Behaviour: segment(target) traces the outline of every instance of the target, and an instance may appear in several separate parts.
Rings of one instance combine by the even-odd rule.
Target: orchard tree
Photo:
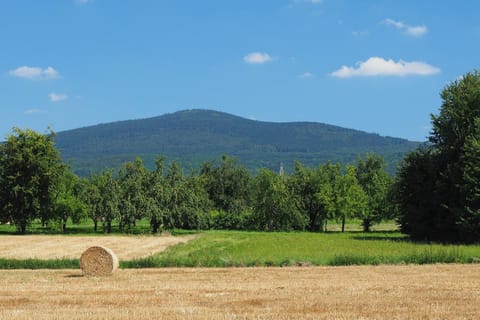
[[[170,193],[171,188],[166,182],[164,174],[164,158],[162,156],[156,160],[156,169],[148,173],[146,181],[148,185],[146,189],[146,215],[149,219],[152,233],[156,233],[163,230],[165,228],[173,228],[174,222],[168,208],[171,194]]]
[[[59,185],[61,177],[65,167],[61,160],[60,155],[54,144],[54,133],[50,131],[46,134],[41,134],[29,129],[23,130],[14,127],[12,132],[0,146],[0,201],[3,205],[1,209],[2,220],[8,220],[14,223],[20,233],[24,234],[32,220],[39,218],[43,221],[47,221],[52,216],[56,191]]]
[[[93,196],[98,196],[98,202],[95,206],[96,211],[95,216],[100,218],[104,232],[111,233],[113,220],[119,218],[119,203],[120,189],[117,182],[114,178],[111,170],[107,170],[93,177],[92,181],[95,186],[93,193],[98,190],[98,193]]]
[[[237,215],[247,210],[250,210],[252,180],[248,171],[245,167],[239,166],[234,158],[224,155],[220,163],[216,164],[212,162],[208,162],[203,165],[200,173],[205,179],[205,187],[209,197],[216,209],[232,214]]]
[[[173,162],[169,167],[165,179],[165,187],[167,188],[169,197],[166,204],[170,218],[173,223],[172,227],[188,229],[203,229],[208,227],[207,218],[207,211],[209,207],[209,202],[208,195],[205,189],[201,177],[192,174],[186,177],[183,172],[180,166],[177,162]]]
[[[262,230],[273,231],[303,230],[307,222],[305,216],[298,211],[293,194],[293,190],[290,190],[285,177],[278,175],[270,170],[262,169],[256,178],[254,214],[253,218],[258,229]]]
[[[337,210],[336,205],[337,198],[336,193],[336,184],[341,175],[341,166],[342,165],[338,164],[327,163],[322,165],[318,168],[318,174],[322,182],[318,191],[316,195],[317,201],[321,204],[323,212],[322,217],[324,220],[323,226],[326,233],[328,220],[336,218],[336,214]]]
[[[65,171],[61,178],[61,180],[55,196],[53,220],[57,222],[59,227],[62,232],[66,232],[66,225],[69,218],[70,218],[73,224],[77,224],[86,217],[86,213],[87,207],[83,200],[83,194],[86,188],[86,186],[76,175],[69,171]]]
[[[290,176],[289,183],[296,199],[296,203],[300,212],[304,214],[307,219],[309,231],[323,231],[326,221],[334,215],[334,191],[333,184],[340,172],[340,165],[333,165],[329,163],[321,166],[316,169],[303,166],[300,162],[295,162],[295,169],[294,174]]]
[[[119,206],[120,220],[119,222],[121,230],[129,231],[132,227],[136,225],[136,221],[141,219],[145,214],[147,203],[145,188],[150,188],[144,183],[148,175],[141,159],[137,158],[134,162],[126,162],[119,172],[118,180],[121,196],[119,200]]]
[[[344,175],[339,176],[335,184],[335,198],[336,218],[341,220],[341,231],[344,232],[346,219],[351,218],[358,214],[363,215],[367,207],[367,196],[358,182],[356,175],[356,171],[355,167],[347,164]]]
[[[97,182],[98,176],[93,177],[87,181],[87,185],[83,193],[82,197],[84,202],[86,206],[87,216],[94,224],[94,231],[97,232],[98,228],[98,223],[102,221],[103,213],[101,210],[102,206],[101,205],[102,199],[99,188]]]
[[[371,154],[367,155],[366,160],[358,159],[356,174],[359,185],[361,186],[367,198],[367,204],[364,211],[358,213],[358,217],[362,220],[362,224],[364,232],[369,232],[372,225],[379,222],[389,214],[390,207],[387,196],[392,182],[391,178],[384,169],[384,163],[383,158]]]

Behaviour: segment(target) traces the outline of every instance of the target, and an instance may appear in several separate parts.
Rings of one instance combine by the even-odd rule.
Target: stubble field
[[[113,250],[120,260],[128,260],[142,258],[162,251],[171,246],[181,243],[187,242],[198,236],[192,235],[180,237],[166,236],[95,236],[29,235],[18,236],[14,235],[10,236],[1,236],[0,257],[8,259],[27,259],[31,258],[42,259],[79,259],[82,253],[91,246],[100,245],[105,246]]]
[[[476,265],[439,265],[417,266],[410,265],[392,266],[245,268],[177,268],[130,270],[120,270],[111,277],[99,278],[82,277],[80,270],[13,270],[0,272],[0,319],[7,319],[335,319],[478,319],[480,315],[480,267]]]

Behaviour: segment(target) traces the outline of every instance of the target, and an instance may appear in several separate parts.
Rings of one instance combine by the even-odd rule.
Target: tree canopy
[[[54,147],[53,132],[42,134],[28,129],[24,130],[15,127],[4,143],[0,145],[0,199],[2,220],[11,222],[15,224],[19,232],[25,233],[28,225],[32,220],[38,218],[44,221],[50,219],[49,215],[53,210],[56,192],[65,167],[61,160],[58,150]]]
[[[480,107],[480,74],[477,70],[466,74],[445,87],[441,94],[442,102],[439,115],[432,115],[432,132],[429,138],[430,144],[412,153],[406,157],[400,169],[395,187],[398,191],[397,202],[399,210],[399,220],[402,230],[416,238],[434,240],[471,242],[480,240],[480,223],[478,205],[480,199],[478,189],[480,181],[479,169],[480,165],[479,135]]]

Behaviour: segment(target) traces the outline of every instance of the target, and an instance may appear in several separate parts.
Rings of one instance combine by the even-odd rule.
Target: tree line
[[[296,161],[294,171],[290,174],[282,174],[263,168],[254,176],[233,158],[225,155],[220,160],[204,163],[198,171],[185,174],[177,161],[167,163],[165,158],[157,158],[155,170],[148,170],[140,159],[126,163],[117,171],[107,170],[87,178],[78,178],[61,160],[59,152],[54,145],[53,132],[46,134],[16,128],[0,148],[0,185],[1,221],[14,223],[20,233],[25,233],[32,221],[38,220],[43,224],[65,230],[70,219],[74,224],[88,219],[92,221],[96,232],[100,226],[105,233],[112,232],[112,226],[115,222],[121,231],[128,232],[142,219],[149,220],[152,233],[175,228],[190,229],[221,229],[283,231],[295,230],[326,231],[328,220],[342,221],[342,230],[347,218],[359,218],[367,232],[372,225],[387,217],[387,196],[392,180],[385,171],[383,159],[372,154],[363,159],[358,159],[357,166],[327,163],[314,168],[304,166]]]
[[[54,225],[64,231],[69,220],[75,223],[90,218],[96,231],[99,226],[107,233],[112,232],[112,224],[117,224],[120,230],[128,232],[142,219],[148,219],[153,233],[174,228],[193,229],[221,229],[274,231],[305,230],[317,232],[327,231],[329,221],[340,221],[343,232],[346,219],[358,218],[366,231],[383,219],[396,219],[404,233],[421,240],[475,242],[480,241],[480,72],[474,71],[463,76],[445,87],[441,94],[443,100],[439,115],[432,115],[432,131],[426,144],[408,154],[399,167],[397,175],[393,178],[386,173],[383,159],[371,153],[353,164],[345,165],[326,163],[313,168],[296,161],[293,172],[284,174],[263,168],[253,175],[229,156],[223,156],[220,160],[205,163],[196,171],[185,174],[178,162],[169,162],[159,157],[154,170],[147,170],[140,159],[126,163],[117,171],[107,170],[85,179],[76,177],[62,161],[53,139],[53,131],[46,134],[15,128],[0,147],[0,221],[14,223],[20,233],[25,233],[31,222],[38,219],[44,225]]]

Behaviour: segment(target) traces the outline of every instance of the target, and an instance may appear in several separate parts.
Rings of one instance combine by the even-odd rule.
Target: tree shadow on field
[[[455,245],[466,244],[464,243],[444,241],[436,241],[417,239],[412,238],[407,235],[400,237],[395,237],[368,235],[364,235],[362,236],[355,236],[351,237],[351,239],[363,241],[381,241],[398,242],[414,244],[425,244],[429,245],[434,244],[451,245]]]
[[[350,238],[354,240],[373,241],[383,241],[400,242],[415,243],[419,243],[422,241],[417,241],[411,238],[407,235],[398,235],[397,231],[373,231],[368,233],[360,232],[354,232],[357,234]]]
[[[82,278],[85,276],[82,274],[69,274],[71,275],[66,275],[65,278]]]

